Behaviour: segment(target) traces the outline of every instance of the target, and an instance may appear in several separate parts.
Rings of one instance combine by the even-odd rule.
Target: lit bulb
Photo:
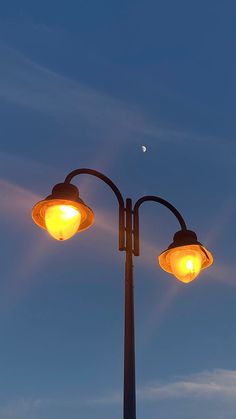
[[[169,260],[172,271],[176,278],[185,283],[188,283],[194,280],[200,272],[203,262],[201,253],[195,250],[189,249],[185,247],[171,252],[169,256]]]
[[[81,219],[81,214],[77,209],[72,206],[68,205],[54,205],[48,207],[45,212],[45,221],[46,227],[50,235],[57,240],[66,240],[73,236],[78,230],[80,225]]]

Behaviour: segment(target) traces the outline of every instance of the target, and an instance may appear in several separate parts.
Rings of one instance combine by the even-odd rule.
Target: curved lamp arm
[[[187,230],[187,227],[185,222],[182,216],[176,208],[171,204],[167,201],[162,198],[155,196],[149,195],[151,196],[145,196],[139,199],[136,203],[134,207],[134,254],[135,256],[139,256],[140,252],[139,237],[139,208],[143,202],[149,201],[153,201],[158,203],[168,208],[175,216],[179,222],[180,226],[181,226],[181,230]]]
[[[116,196],[117,199],[119,204],[119,250],[121,251],[125,250],[125,216],[124,218],[125,209],[124,200],[121,193],[118,188],[111,180],[111,179],[106,176],[100,172],[92,169],[84,168],[80,168],[82,169],[77,169],[69,173],[66,177],[64,183],[70,183],[73,178],[78,175],[83,174],[88,174],[94,176],[98,178],[107,184],[113,191]]]

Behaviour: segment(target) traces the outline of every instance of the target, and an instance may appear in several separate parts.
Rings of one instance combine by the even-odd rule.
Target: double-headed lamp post
[[[133,282],[133,256],[139,256],[139,209],[142,203],[149,201],[153,201],[165,206],[176,216],[181,228],[174,236],[173,241],[168,248],[161,253],[158,258],[161,268],[167,272],[173,274],[176,278],[185,283],[189,283],[195,279],[202,269],[209,267],[213,262],[213,256],[197,239],[196,233],[187,229],[184,219],[174,206],[167,201],[157,196],[145,196],[139,199],[133,207],[130,197],[125,201],[116,185],[105,175],[95,170],[83,168],[72,171],[66,178],[65,181],[54,186],[51,195],[34,206],[32,212],[32,218],[37,225],[48,231],[51,236],[60,241],[67,240],[75,234],[88,228],[94,223],[94,213],[80,198],[78,188],[69,182],[77,175],[86,174],[94,176],[105,182],[113,191],[118,201],[119,207],[119,251],[125,251],[126,256],[125,267],[125,320],[124,343],[124,394],[123,419],[136,419],[135,372],[135,350],[134,327],[134,305]]]

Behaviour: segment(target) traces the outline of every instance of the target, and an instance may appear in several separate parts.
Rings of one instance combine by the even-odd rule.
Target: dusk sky
[[[236,90],[236,5],[234,0],[135,0],[67,0],[28,1],[8,0],[0,4],[0,192],[1,254],[0,273],[0,419],[122,419],[124,254],[118,251],[118,211],[115,197],[106,185],[94,178],[83,175],[72,182],[79,187],[82,199],[95,211],[94,227],[64,242],[57,242],[31,220],[31,206],[51,193],[53,185],[64,180],[67,173],[79,167],[89,167],[103,172],[115,182],[124,196],[135,200],[146,194],[158,195],[170,201],[183,215],[190,229],[196,231],[198,238],[214,255],[214,265],[201,273],[197,280],[187,286],[160,269],[156,258],[170,243],[179,225],[168,210],[154,203],[145,203],[140,212],[141,254],[135,261],[136,373],[137,383],[137,419],[234,419],[236,410],[236,165],[236,126],[235,122]],[[146,154],[142,152],[142,144],[147,146]]]

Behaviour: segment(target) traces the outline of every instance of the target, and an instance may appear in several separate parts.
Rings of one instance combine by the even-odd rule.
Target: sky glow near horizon
[[[63,181],[67,173],[78,167],[89,167],[103,172],[115,182],[123,194],[136,200],[144,194],[156,194],[170,201],[183,215],[189,228],[197,232],[199,241],[213,253],[216,263],[191,284],[185,286],[159,268],[156,257],[169,245],[178,226],[173,216],[155,204],[145,204],[140,211],[141,231],[141,256],[135,259],[136,356],[137,372],[137,419],[234,419],[236,409],[236,336],[234,329],[236,310],[236,244],[235,135],[235,87],[236,58],[234,53],[236,36],[235,19],[236,7],[233,1],[159,1],[70,1],[70,7],[61,1],[38,2],[12,0],[3,5],[0,12],[0,112],[1,116],[0,179],[1,202],[0,207],[1,236],[0,291],[0,419],[95,419],[120,419],[122,415],[123,359],[123,289],[124,255],[117,251],[117,201],[107,186],[87,176],[74,179],[83,199],[95,212],[95,225],[65,242],[57,242],[35,226],[31,219],[31,207],[39,200],[49,195],[54,184]]]

